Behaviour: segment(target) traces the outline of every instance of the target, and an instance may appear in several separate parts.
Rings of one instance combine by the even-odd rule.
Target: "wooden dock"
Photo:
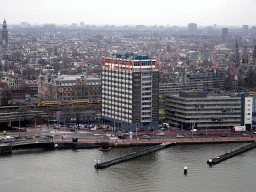
[[[252,142],[254,143],[251,143],[247,145],[231,151],[232,152],[226,153],[224,154],[219,156],[212,159],[210,159],[206,162],[208,163],[206,164],[213,165],[217,164],[225,160],[233,157],[240,154],[252,149],[256,147],[256,142]]]
[[[103,169],[105,168],[113,165],[116,164],[141,156],[157,151],[168,147],[176,144],[176,142],[172,143],[163,143],[159,145],[152,146],[152,147],[135,152],[110,160],[102,163],[97,163],[95,166],[96,169]]]

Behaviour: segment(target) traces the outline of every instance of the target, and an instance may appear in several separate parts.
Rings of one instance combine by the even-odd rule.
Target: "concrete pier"
[[[226,153],[224,154],[214,158],[207,161],[207,164],[212,165],[217,164],[225,160],[233,157],[240,154],[245,152],[256,147],[256,142],[252,142],[254,143],[251,143],[247,145],[237,149],[230,151],[232,152]]]
[[[161,143],[163,144],[153,146],[149,148],[145,149],[126,155],[110,160],[102,163],[97,163],[95,166],[96,169],[103,169],[112,165],[123,162],[128,160],[133,159],[137,157],[157,151],[165,148],[177,144],[175,143]]]

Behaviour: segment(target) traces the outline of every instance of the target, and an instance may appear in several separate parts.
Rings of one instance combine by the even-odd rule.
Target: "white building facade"
[[[115,125],[117,127],[132,131],[143,129],[145,130],[158,128],[158,116],[159,94],[159,76],[160,60],[150,59],[146,56],[122,55],[116,54],[111,57],[102,57],[101,61],[102,75],[102,118],[104,123]]]

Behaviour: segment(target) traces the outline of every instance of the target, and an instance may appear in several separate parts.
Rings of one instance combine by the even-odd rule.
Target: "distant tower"
[[[228,40],[228,28],[223,28],[222,31],[222,37],[221,38],[222,42],[227,42]]]
[[[8,47],[8,35],[6,21],[4,18],[3,25],[2,35],[3,45],[6,45],[4,46]]]
[[[247,47],[246,42],[245,40],[244,51],[242,59],[242,63],[244,63],[248,64],[248,60]]]
[[[253,55],[253,60],[256,60],[256,46],[255,44]]]
[[[252,59],[254,66],[256,62],[256,45],[255,45]]]
[[[84,22],[80,22],[80,28],[84,28]]]
[[[244,33],[248,33],[248,29],[249,29],[248,25],[243,25],[243,31]]]
[[[189,32],[193,32],[197,31],[197,24],[195,23],[189,23],[188,26],[188,30]]]
[[[236,45],[235,49],[234,58],[235,68],[239,63],[239,59],[240,61],[239,54],[238,41],[236,38]]]
[[[236,47],[234,57],[235,59],[239,59],[239,51],[238,44],[238,40],[236,40]]]

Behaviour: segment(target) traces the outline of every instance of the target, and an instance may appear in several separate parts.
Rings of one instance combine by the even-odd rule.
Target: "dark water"
[[[107,152],[102,152],[97,149],[64,150],[46,151],[41,150],[27,151],[16,151],[10,156],[0,156],[0,168],[1,172],[0,181],[0,191],[45,191],[89,191],[110,192],[114,191],[118,192],[135,191],[145,192],[150,191],[183,191],[189,192],[200,191],[204,192],[227,191],[255,191],[256,187],[255,177],[256,179],[256,148],[245,153],[225,161],[210,168],[206,163],[208,159],[217,156],[246,144],[216,144],[214,145],[192,145],[171,147],[154,153],[112,166],[102,170],[98,170],[94,169],[95,159],[99,159],[103,161],[141,149],[141,147],[117,148],[113,148]],[[185,177],[183,173],[184,166],[188,166],[188,173]]]

